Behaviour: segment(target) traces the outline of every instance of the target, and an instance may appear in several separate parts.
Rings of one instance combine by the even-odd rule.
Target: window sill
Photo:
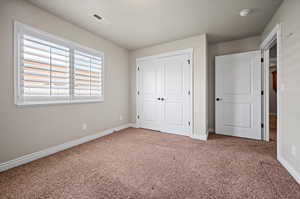
[[[70,104],[76,104],[93,103],[100,103],[104,102],[104,99],[77,99],[75,100],[69,100],[51,101],[39,101],[33,102],[35,101],[25,102],[16,102],[17,107],[37,106],[57,105]]]

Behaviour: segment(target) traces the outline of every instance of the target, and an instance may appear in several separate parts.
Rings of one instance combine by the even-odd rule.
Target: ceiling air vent
[[[92,15],[97,19],[100,20],[104,19],[102,17],[96,14]]]

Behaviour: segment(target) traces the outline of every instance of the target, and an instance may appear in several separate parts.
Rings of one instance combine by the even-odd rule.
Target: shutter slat
[[[45,78],[50,79],[50,71],[47,72],[49,73],[40,73],[29,71],[24,70],[23,75],[24,73],[24,77],[29,78],[39,78],[44,77],[42,78],[47,77]],[[68,79],[69,81],[69,76],[64,75],[66,76],[57,75],[53,74],[53,71],[51,75],[51,80],[63,80]]]
[[[77,50],[75,55],[78,59],[78,56],[80,59],[80,57],[85,60],[90,60],[91,59],[101,62],[102,60],[102,58],[93,56],[91,55],[89,55],[85,53],[78,51]]]
[[[39,72],[41,73],[50,72],[48,69],[41,68],[35,67],[24,66],[24,70]],[[69,76],[69,72],[68,71],[64,72],[63,71],[51,70],[52,72],[52,74],[63,74],[61,75],[66,74],[64,75],[68,74]]]
[[[97,83],[101,83],[101,81],[97,81],[93,80],[92,81],[90,80],[76,79],[75,80],[75,85],[77,81],[78,83],[81,82],[88,82]]]
[[[30,44],[32,45],[28,44],[24,44],[23,46],[29,50],[30,49],[37,51],[40,51],[46,53],[50,53],[50,48],[48,49],[39,48],[39,46],[34,45]],[[58,55],[63,57],[67,57],[65,58],[69,57],[69,52],[67,51],[62,51],[66,53],[63,54],[61,51],[61,53],[55,52],[52,51],[53,56],[54,55]]]
[[[49,42],[42,40],[29,36],[28,37],[27,35],[23,37],[23,40],[26,42],[27,41],[38,44],[42,46],[49,47],[63,51],[68,51],[68,48],[62,46]]]
[[[25,83],[24,88],[45,88],[49,89],[50,88],[50,84],[48,85],[34,85],[26,84]],[[51,88],[56,89],[69,89],[69,87],[68,86],[64,87],[60,86],[56,86],[52,85]]]
[[[54,54],[49,52],[49,54],[48,55],[44,54],[39,54],[36,52],[23,51],[23,57],[27,55],[30,56],[38,57],[46,59],[49,59],[49,62],[51,57],[51,61],[57,61],[67,63],[69,63],[69,60],[67,56],[65,59],[61,59],[56,57],[55,56]]]
[[[61,65],[51,65],[48,63],[46,63],[34,60],[28,59],[25,59],[23,60],[25,64],[26,63],[39,66],[48,67],[49,67],[50,70],[50,67],[58,69],[64,69],[69,68],[69,66]]]
[[[89,88],[75,88],[75,90],[88,90],[97,91],[101,91],[101,89]]]

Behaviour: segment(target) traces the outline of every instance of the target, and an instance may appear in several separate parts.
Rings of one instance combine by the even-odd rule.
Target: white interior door
[[[162,112],[162,116],[161,131],[165,132],[178,134],[183,135],[190,135],[190,129],[191,123],[189,115],[190,115],[189,109],[190,87],[190,66],[188,62],[189,58],[187,55],[179,55],[166,58],[160,59],[158,63],[160,68],[162,68],[163,80],[162,88],[163,92],[163,100],[161,101],[163,109]]]
[[[216,133],[233,136],[256,139],[261,139],[261,51],[256,51],[252,52],[220,56],[216,56],[216,119]]]
[[[147,59],[138,61],[138,77],[137,75],[138,88],[137,103],[138,127],[182,135],[190,135],[192,127],[191,110],[191,101],[192,97],[191,88],[191,65],[190,63],[191,55],[187,54],[181,54],[177,55],[155,57],[151,59]]]
[[[159,131],[161,128],[162,104],[160,100],[160,96],[162,96],[162,68],[157,65],[156,60],[148,60],[139,62],[138,71],[138,80],[137,82],[139,87],[138,92],[138,99],[137,103],[138,115],[138,122],[140,127]]]

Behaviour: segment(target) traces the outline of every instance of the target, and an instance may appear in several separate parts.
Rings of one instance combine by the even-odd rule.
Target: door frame
[[[193,98],[194,94],[193,89],[193,53],[194,49],[192,48],[187,48],[189,49],[178,50],[165,53],[142,57],[136,59],[136,95],[136,127],[139,128],[141,127],[139,121],[139,94],[139,84],[140,80],[139,73],[139,62],[149,60],[165,58],[180,55],[188,55],[190,58],[189,77],[190,97],[188,101],[189,105],[188,104],[188,109],[190,124],[189,129],[188,136],[192,137],[193,135]]]
[[[282,117],[283,113],[283,94],[284,90],[283,77],[283,59],[282,44],[283,40],[282,35],[282,24],[277,24],[273,29],[268,35],[262,43],[260,47],[263,56],[265,60],[269,58],[269,54],[268,52],[276,39],[277,43],[277,160],[281,155],[282,143],[283,121]],[[269,80],[269,66],[266,65],[269,64],[265,61],[262,64],[263,69],[263,73],[262,80],[264,83],[264,91],[265,95],[263,96],[264,104],[264,109],[262,110],[265,127],[263,130],[264,138],[265,141],[269,141],[269,124],[265,123],[269,121],[269,102],[268,98],[269,88],[267,85],[270,83],[265,81]]]

